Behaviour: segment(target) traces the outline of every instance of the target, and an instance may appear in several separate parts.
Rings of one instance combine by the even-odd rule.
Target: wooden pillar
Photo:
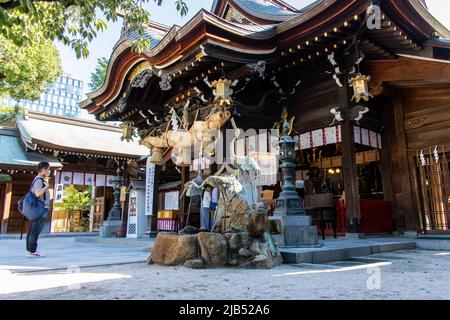
[[[404,224],[403,228],[407,229],[402,231],[415,231],[419,230],[419,214],[414,206],[413,191],[412,185],[415,185],[415,181],[412,181],[411,176],[411,171],[410,162],[413,162],[409,159],[408,150],[408,146],[405,126],[404,109],[401,95],[394,98],[394,112],[395,126],[398,149],[399,165],[401,172],[400,176],[401,192],[401,197],[398,202],[400,209],[398,213],[399,223],[400,225]]]
[[[345,112],[345,119],[341,126],[342,146],[343,170],[345,197],[345,201],[348,225],[348,234],[358,234],[361,232],[360,227],[361,213],[356,159],[356,153],[354,133],[354,127],[350,119],[351,101],[350,89],[348,83],[348,77],[344,77],[344,87],[339,89],[339,93],[338,100],[339,106],[344,108]]]
[[[11,204],[12,192],[12,183],[11,181],[6,183],[4,201],[2,205],[3,207],[3,217],[1,223],[1,234],[6,234],[8,231],[8,223],[10,215]]]
[[[382,138],[380,154],[380,166],[382,179],[384,200],[392,203],[391,207],[392,211],[393,224],[395,229],[397,225],[397,209],[395,193],[394,182],[394,176],[392,163],[391,150],[391,144],[390,133],[387,128],[382,134]],[[392,123],[393,119],[392,111],[392,104],[386,102],[385,108],[383,108],[383,123],[386,125]]]
[[[391,154],[389,137],[387,133],[382,135],[382,148],[380,151],[380,164],[382,180],[384,200],[392,203],[391,207],[392,209],[392,216],[394,221],[397,222],[397,210],[394,187],[393,175]]]

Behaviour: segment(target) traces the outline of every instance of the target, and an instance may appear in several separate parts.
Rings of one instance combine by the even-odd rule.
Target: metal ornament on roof
[[[116,111],[119,113],[123,113],[125,110],[127,106],[126,96],[122,96],[119,100]]]
[[[159,81],[160,89],[163,91],[168,91],[172,89],[171,83],[172,79],[172,77],[168,74],[162,76],[160,82]]]
[[[266,63],[265,61],[259,61],[259,62],[252,64],[248,64],[247,66],[253,73],[258,74],[258,75],[261,79],[265,79]]]
[[[330,113],[333,114],[334,118],[332,124],[331,122],[330,127],[334,126],[336,123],[343,122],[345,121],[344,116],[344,109],[341,107],[335,107],[330,110]]]
[[[132,122],[124,122],[121,126],[122,130],[122,134],[121,141],[126,141],[128,142],[133,141],[133,137],[135,137],[136,136],[134,127]]]
[[[231,6],[229,6],[229,10],[228,8],[225,18],[226,22],[227,21],[233,22],[233,20],[239,23],[241,23],[244,21],[245,17]]]
[[[134,88],[144,88],[147,84],[150,79],[153,75],[153,71],[149,69],[147,70],[145,70],[140,73],[132,80],[131,85]]]
[[[357,105],[351,109],[351,120],[356,122],[359,126],[359,121],[363,119],[364,115],[368,113],[370,110],[367,106]]]

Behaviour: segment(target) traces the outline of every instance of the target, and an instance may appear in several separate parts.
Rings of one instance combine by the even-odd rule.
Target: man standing
[[[32,192],[42,201],[43,201],[46,212],[39,218],[37,220],[31,221],[29,227],[26,239],[26,244],[28,253],[27,254],[28,257],[45,257],[37,251],[37,243],[39,236],[44,228],[45,222],[47,218],[50,204],[50,200],[49,183],[45,180],[50,174],[50,164],[47,162],[42,162],[38,164],[37,169],[38,173],[37,177],[33,180],[31,188]]]
[[[212,227],[212,222],[210,210],[211,202],[211,188],[208,184],[208,186],[206,186],[202,197],[200,213],[200,231],[211,231]]]

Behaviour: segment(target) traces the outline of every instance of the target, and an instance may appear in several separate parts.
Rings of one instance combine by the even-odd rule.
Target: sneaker
[[[45,255],[41,254],[38,252],[33,253],[29,252],[27,253],[27,257],[36,258],[45,257]]]

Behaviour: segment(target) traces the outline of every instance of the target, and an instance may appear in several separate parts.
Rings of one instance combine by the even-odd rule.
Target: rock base
[[[154,264],[170,266],[183,264],[189,260],[196,259],[198,256],[198,252],[197,235],[180,235],[173,233],[162,232],[157,235],[151,255],[148,260],[148,264]]]
[[[155,242],[152,254],[148,261],[152,263],[169,266],[178,265],[196,269],[207,267],[223,267],[227,266],[255,268],[272,268],[282,263],[282,257],[271,235],[265,230],[268,224],[267,215],[268,208],[261,204],[252,209],[243,205],[243,200],[238,197],[230,204],[234,205],[231,218],[231,224],[226,228],[217,228],[215,232],[199,232],[195,228],[187,227],[180,231],[180,234],[159,232]]]
[[[282,257],[278,249],[275,245],[270,235],[266,232],[257,238],[252,237],[246,232],[239,232],[222,234],[216,233],[202,232],[195,235],[181,235],[161,232],[156,238],[152,253],[148,260],[148,264],[155,264],[168,266],[183,265],[188,268],[197,269],[208,267],[237,267],[263,269],[272,268],[282,263]]]

